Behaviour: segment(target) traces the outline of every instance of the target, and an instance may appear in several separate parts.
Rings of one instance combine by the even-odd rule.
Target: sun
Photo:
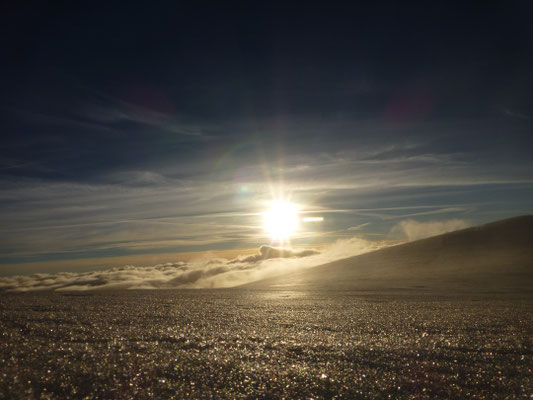
[[[271,202],[270,209],[263,213],[264,217],[264,228],[269,234],[272,240],[279,241],[284,241],[292,237],[298,228],[298,207],[293,203],[281,201]]]

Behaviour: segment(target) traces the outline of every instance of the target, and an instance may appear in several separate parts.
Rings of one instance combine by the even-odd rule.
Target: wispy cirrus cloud
[[[322,221],[313,225],[304,225],[294,240],[295,244],[306,244],[313,239],[328,242],[351,227],[360,227],[358,232],[369,237],[385,237],[399,218],[426,218],[439,214],[448,219],[469,219],[476,212],[475,222],[485,222],[482,212],[495,205],[504,194],[512,204],[498,211],[502,218],[527,209],[527,194],[533,191],[533,170],[529,162],[519,160],[513,167],[486,154],[437,145],[416,135],[397,144],[387,132],[378,134],[380,140],[355,138],[338,133],[353,130],[380,132],[380,125],[377,121],[336,123],[318,122],[308,119],[287,123],[292,136],[279,145],[274,136],[262,135],[260,140],[240,142],[253,128],[275,133],[274,126],[265,123],[255,128],[250,122],[221,124],[221,130],[232,133],[217,138],[207,153],[202,150],[201,141],[173,149],[172,134],[159,145],[161,136],[141,134],[143,144],[130,151],[127,142],[112,142],[108,150],[107,136],[96,146],[97,152],[104,151],[109,160],[121,159],[119,165],[103,162],[92,169],[83,167],[89,176],[73,180],[61,174],[62,163],[53,177],[17,177],[0,174],[0,194],[2,230],[0,234],[0,263],[28,262],[40,257],[103,257],[153,251],[173,252],[202,250],[209,248],[237,248],[257,246],[267,238],[262,226],[261,213],[273,197],[282,192],[301,205],[302,212],[315,209],[314,217],[322,217]],[[118,116],[86,117],[93,123],[125,128],[120,123],[129,121],[138,125],[163,124],[168,122],[163,112],[141,109],[118,102],[107,111]],[[331,132],[335,139],[318,147],[309,137],[322,135],[322,130]],[[92,165],[96,158],[89,154],[85,160]]]
[[[530,116],[523,113],[506,108],[505,108],[501,110],[504,115],[514,118],[517,118],[526,120],[530,120],[531,118]]]
[[[156,109],[126,101],[117,99],[107,95],[99,96],[106,101],[100,104],[87,105],[81,115],[85,118],[103,124],[113,126],[120,123],[127,122],[145,125],[155,127],[161,130],[181,135],[206,138],[206,131],[210,128],[206,125],[186,123],[177,118],[175,113],[158,111]]]

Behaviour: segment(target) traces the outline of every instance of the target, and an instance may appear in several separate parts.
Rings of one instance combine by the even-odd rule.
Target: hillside
[[[465,291],[486,292],[495,291],[514,292],[531,292],[533,287],[533,216],[521,216],[461,230],[382,249],[376,251],[326,264],[306,270],[251,283],[242,287],[253,289],[280,289],[379,290],[397,289]]]

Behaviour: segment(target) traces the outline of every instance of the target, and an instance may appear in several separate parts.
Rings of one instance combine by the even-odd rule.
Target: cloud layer
[[[181,262],[161,264],[147,267],[127,266],[100,271],[81,273],[66,272],[55,274],[36,274],[29,276],[16,276],[0,278],[0,291],[19,292],[47,290],[68,291],[135,289],[209,288],[232,287],[262,279],[319,265],[339,259],[378,249],[382,244],[357,238],[353,238],[335,242],[321,251],[310,249],[288,249],[262,245],[258,254],[240,257],[230,260],[219,258],[187,263]]]

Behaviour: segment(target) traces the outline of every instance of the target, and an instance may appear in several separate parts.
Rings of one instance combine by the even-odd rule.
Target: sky
[[[289,245],[296,248],[317,248],[356,237],[371,243],[407,240],[533,212],[533,30],[530,1],[495,1],[482,4],[447,1],[417,4],[391,1],[361,5],[356,2],[232,2],[174,1],[123,4],[31,3],[4,5],[0,16],[2,51],[0,90],[1,139],[0,156],[0,275],[90,270],[95,268],[179,262],[187,252],[200,257],[229,251],[228,260],[272,242],[263,226],[263,214],[272,200],[289,200],[299,206],[301,221]]]

